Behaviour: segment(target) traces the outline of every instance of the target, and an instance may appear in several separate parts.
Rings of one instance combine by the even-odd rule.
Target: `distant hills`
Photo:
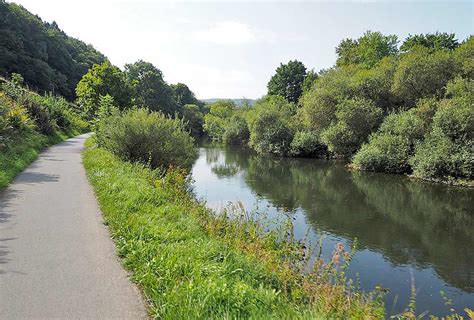
[[[235,104],[236,106],[240,107],[244,105],[246,101],[249,105],[254,105],[256,100],[252,99],[247,99],[243,98],[239,99],[221,98],[212,98],[210,99],[199,99],[199,100],[204,102],[207,104],[211,104],[218,101],[223,100],[232,100]]]

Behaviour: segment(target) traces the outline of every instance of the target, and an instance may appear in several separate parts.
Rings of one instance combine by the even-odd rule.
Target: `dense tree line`
[[[19,5],[0,0],[0,74],[8,78],[13,74],[20,74],[26,85],[39,92],[51,93],[76,102],[80,113],[86,120],[91,121],[95,119],[101,105],[113,105],[125,110],[133,106],[145,107],[152,111],[159,111],[167,115],[183,118],[188,130],[195,136],[200,136],[202,132],[204,104],[197,99],[192,91],[183,83],[169,85],[164,79],[161,71],[150,63],[140,60],[134,63],[126,64],[123,71],[109,62],[106,57],[91,46],[66,35],[55,22],[48,23]]]
[[[50,23],[42,21],[38,16],[32,14],[21,6],[13,3],[7,3],[3,0],[0,0],[0,75],[7,76],[12,73],[17,73],[22,75],[27,85],[40,92],[53,92],[61,95],[70,100],[75,99],[75,88],[78,82],[91,66],[96,63],[101,63],[106,60],[105,56],[96,50],[92,46],[65,34],[55,22]]]
[[[268,95],[258,100],[253,108],[238,108],[230,102],[220,102],[210,106],[210,112],[204,118],[204,129],[213,139],[231,143],[247,144],[258,152],[283,156],[330,157],[347,159],[357,169],[399,173],[410,173],[423,178],[455,182],[472,181],[474,174],[474,81],[474,36],[459,43],[454,34],[442,33],[410,35],[400,44],[397,36],[368,31],[357,39],[343,39],[336,49],[337,61],[334,67],[319,72],[309,71],[297,60],[279,66],[268,84]]]
[[[95,64],[82,78],[76,87],[77,103],[85,118],[91,120],[95,119],[98,115],[102,106],[112,105],[121,110],[129,109],[133,107],[143,107],[155,112],[159,112],[171,117],[177,117],[183,119],[187,129],[195,137],[202,135],[204,105],[185,84],[181,83],[169,85],[164,79],[162,72],[151,63],[140,60],[134,63],[125,65],[124,71],[106,61],[101,64]]]

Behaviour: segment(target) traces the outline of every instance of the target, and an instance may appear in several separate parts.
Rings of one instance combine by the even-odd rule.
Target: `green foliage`
[[[371,136],[369,142],[363,145],[354,157],[353,161],[353,165],[361,170],[378,171],[393,173],[407,173],[411,171],[409,163],[409,159],[413,156],[416,144],[420,142],[424,138],[425,130],[425,126],[424,122],[417,114],[416,108],[405,112],[391,114],[385,118],[382,124],[377,132]]]
[[[319,137],[316,133],[308,131],[297,131],[294,136],[290,146],[290,152],[292,156],[303,157],[323,157],[327,156],[327,147],[320,141]]]
[[[97,128],[97,140],[100,145],[127,161],[138,162],[149,165],[153,168],[159,168],[178,167],[189,170],[195,158],[196,151],[194,146],[192,137],[187,133],[182,121],[177,119],[171,119],[160,113],[150,111],[146,109],[131,109],[121,113],[116,113],[108,117],[101,119]]]
[[[393,84],[393,76],[397,66],[396,59],[392,57],[385,57],[374,67],[370,69],[364,68],[355,69],[354,74],[350,76],[349,91],[349,96],[363,98],[371,100],[379,107],[386,111],[390,111],[398,108],[399,102],[392,92],[391,88]]]
[[[310,90],[304,94],[301,100],[302,107],[300,113],[308,129],[319,134],[328,127],[335,121],[336,105],[350,95],[351,89],[350,77],[354,74],[353,68],[336,69],[332,68],[320,76]]]
[[[295,61],[290,61],[286,64],[282,64],[276,69],[276,73],[271,78],[267,85],[269,95],[278,95],[285,98],[290,102],[296,103],[301,95],[303,90],[303,83],[305,79],[306,75],[306,68],[301,61],[293,60]],[[314,78],[314,75],[311,76]]]
[[[6,76],[12,73],[22,74],[26,84],[40,92],[46,92],[50,91],[63,96],[70,100],[75,99],[74,91],[78,82],[92,65],[105,61],[105,57],[91,46],[68,36],[54,23],[43,22],[38,16],[32,14],[20,5],[0,1],[0,59],[0,75]]]
[[[381,59],[387,56],[395,55],[398,51],[397,47],[398,39],[396,35],[390,35],[386,36],[378,32],[367,31],[365,34],[356,40],[350,39],[344,39],[336,49],[337,57],[337,66],[341,66],[353,64],[360,64],[368,68],[375,66]]]
[[[455,62],[452,55],[449,51],[442,50],[432,53],[427,49],[420,47],[418,49],[402,56],[398,64],[394,77],[392,91],[397,98],[402,101],[406,107],[413,107],[418,99],[431,96],[442,97],[444,88],[450,79],[455,76],[456,69]]]
[[[443,33],[437,32],[433,34],[428,33],[426,34],[413,35],[409,35],[399,49],[403,52],[408,52],[416,49],[416,47],[424,47],[434,51],[445,49],[452,50],[456,49],[459,45],[458,41],[455,37],[455,33]]]
[[[467,39],[454,51],[454,55],[456,62],[457,66],[460,70],[460,74],[465,77],[470,79],[474,79],[474,36],[472,35]]]
[[[448,95],[452,98],[441,101],[438,109],[433,118],[432,130],[428,135],[424,142],[417,146],[415,155],[411,161],[415,176],[426,179],[433,179],[454,182],[474,179],[474,85],[472,80],[456,79],[448,87]]]
[[[203,135],[203,130],[204,118],[203,114],[200,110],[199,106],[192,104],[186,104],[181,108],[180,113],[183,119],[186,128],[189,133],[194,137],[199,137]]]
[[[313,70],[309,70],[311,71],[308,71],[304,79],[302,86],[302,93],[309,91],[317,79],[318,77],[318,73]]]
[[[210,105],[209,113],[204,116],[204,123],[203,127],[205,132],[214,140],[218,141],[222,141],[224,136],[225,131],[230,119],[234,113],[236,108],[234,103],[230,100],[220,100]]]
[[[173,89],[164,81],[162,72],[151,63],[140,60],[132,64],[125,64],[125,73],[127,80],[133,91],[133,100],[136,105],[146,107],[153,111],[161,111],[165,114],[172,115],[177,111],[177,106],[173,96]],[[128,106],[122,104],[115,98],[116,102],[121,106]]]
[[[223,140],[226,144],[237,145],[243,145],[247,143],[249,139],[250,135],[249,129],[246,121],[241,115],[235,114],[230,118],[223,135]]]
[[[472,180],[474,164],[473,134],[474,130],[474,111],[473,107],[474,97],[473,80],[458,78],[448,83],[446,91],[446,99],[439,101],[433,98],[420,100],[415,108],[396,114],[392,114],[386,117],[379,130],[370,137],[369,143],[365,144],[354,157],[353,165],[359,169],[397,173],[409,173],[413,171],[414,175],[421,178],[439,180],[457,183],[467,180]]]
[[[198,100],[196,98],[194,94],[189,88],[186,84],[180,83],[176,83],[178,84],[173,84],[170,86],[173,92],[173,96],[175,101],[179,107],[182,107],[189,104],[189,105],[193,105],[202,106],[202,103]]]
[[[249,143],[252,148],[259,153],[265,153],[283,156],[289,155],[290,149],[290,145],[293,139],[293,133],[279,113],[273,110],[265,110],[265,111],[258,113],[250,128],[250,139]]]
[[[382,118],[382,110],[376,106],[372,101],[360,98],[344,100],[336,106],[336,121],[329,127],[321,133],[321,140],[327,145],[329,150],[339,156],[347,157],[353,154],[366,140],[369,135],[379,124]]]
[[[78,98],[78,102],[81,106],[84,114],[90,121],[96,115],[101,96],[110,95],[114,100],[117,105],[121,108],[125,108],[131,106],[132,89],[130,85],[127,81],[126,76],[120,69],[112,65],[110,62],[106,61],[100,65],[96,64],[85,74],[79,82],[76,88],[76,93]]]

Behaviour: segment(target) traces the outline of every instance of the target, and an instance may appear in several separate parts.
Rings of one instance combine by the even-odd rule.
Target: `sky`
[[[173,2],[141,0],[84,0],[80,1],[52,0],[15,0],[20,4],[46,21],[56,21],[61,29],[70,35],[90,44],[107,56],[112,63],[122,68],[127,63],[132,63],[140,59],[151,62],[163,72],[165,80],[169,83],[186,83],[198,98],[258,98],[266,93],[266,85],[280,63],[296,59],[302,61],[308,69],[319,70],[333,66],[336,59],[335,48],[343,38],[357,38],[368,30],[397,35],[401,41],[411,34],[434,32],[454,32],[460,41],[474,33],[474,1],[457,2],[399,1],[357,1],[307,2],[287,1],[231,2],[227,1],[213,2],[183,1]]]

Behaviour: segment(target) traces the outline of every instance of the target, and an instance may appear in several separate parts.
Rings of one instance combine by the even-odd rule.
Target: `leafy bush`
[[[204,123],[203,127],[205,132],[214,140],[222,141],[223,137],[228,121],[233,114],[235,110],[235,104],[230,100],[222,100],[214,103],[210,105],[210,109],[209,113],[204,116]]]
[[[415,155],[411,161],[414,171],[414,175],[421,178],[432,179],[450,180],[463,179],[472,180],[474,177],[474,108],[472,107],[474,103],[472,92],[472,81],[465,81],[471,85],[466,88],[471,92],[458,92],[454,98],[442,101],[438,110],[433,118],[432,130],[425,141],[417,147]]]
[[[327,146],[322,143],[316,133],[308,131],[298,131],[294,136],[290,146],[291,152],[290,150],[291,155],[295,156],[304,157],[323,157],[327,155]]]
[[[330,151],[340,156],[347,157],[353,154],[366,140],[369,135],[379,124],[382,118],[382,110],[376,106],[372,101],[366,99],[356,98],[346,100],[337,105],[336,120],[329,128],[322,132],[321,139],[328,147]]]
[[[254,121],[251,126],[250,135],[250,146],[259,153],[268,153],[283,156],[289,154],[290,149],[290,145],[293,139],[293,135],[286,123],[276,111],[265,111],[258,113]]]
[[[235,145],[244,144],[249,140],[250,134],[249,129],[247,123],[245,119],[238,115],[235,115],[231,117],[223,135],[223,141],[227,144],[231,144]]]
[[[139,162],[150,165],[153,168],[161,167],[166,169],[170,166],[180,167],[189,170],[195,158],[196,152],[193,143],[193,138],[186,132],[183,122],[177,119],[172,119],[168,118],[161,113],[151,112],[146,109],[132,109],[120,114],[112,115],[101,120],[97,129],[97,137],[99,144],[125,160],[135,162]]]
[[[412,154],[410,145],[404,137],[397,135],[392,135],[385,133],[373,135],[368,144],[364,144],[354,157],[353,161],[353,165],[361,170],[387,172],[392,173],[403,173],[411,171],[408,162],[409,158]]]
[[[353,158],[353,164],[358,168],[362,170],[373,171],[380,171],[392,173],[406,173],[412,171],[408,161],[414,153],[415,144],[423,139],[425,132],[425,123],[419,115],[427,110],[415,108],[405,112],[391,114],[385,118],[378,131],[370,136],[369,142],[362,147]],[[420,108],[424,108],[430,103],[422,102]]]

